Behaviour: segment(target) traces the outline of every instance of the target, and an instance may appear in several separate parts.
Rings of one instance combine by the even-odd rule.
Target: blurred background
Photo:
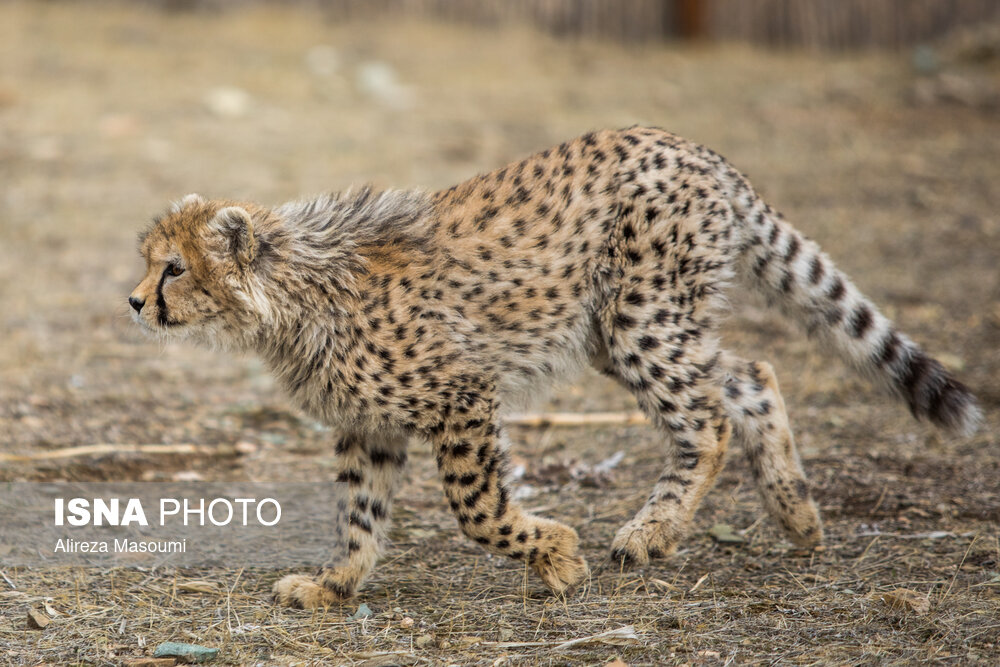
[[[142,274],[135,238],[156,213],[189,192],[272,203],[366,182],[385,187],[443,188],[593,129],[654,124],[709,146],[729,158],[794,225],[815,239],[898,324],[967,382],[982,399],[988,427],[971,439],[950,439],[911,419],[903,406],[879,393],[758,303],[737,292],[723,342],[744,356],[774,362],[829,535],[828,551],[789,561],[777,530],[763,520],[744,464],[737,455],[698,515],[692,538],[679,555],[648,570],[655,583],[598,569],[588,595],[551,607],[533,580],[521,594],[519,565],[489,558],[459,535],[438,489],[433,459],[423,447],[413,447],[411,477],[396,513],[395,550],[364,594],[378,614],[396,604],[418,619],[414,630],[351,634],[342,620],[321,625],[259,604],[271,581],[236,576],[244,596],[144,598],[152,575],[112,594],[101,571],[75,575],[76,602],[64,601],[65,587],[37,572],[8,573],[27,597],[0,597],[0,644],[18,664],[109,663],[108,655],[141,655],[159,639],[183,636],[224,648],[231,660],[284,664],[278,654],[330,658],[413,647],[413,635],[455,638],[461,633],[497,640],[563,640],[632,623],[648,639],[631,654],[641,663],[699,662],[697,649],[763,661],[799,657],[833,663],[958,659],[995,665],[1000,507],[1000,344],[1000,4],[994,0],[387,0],[86,2],[5,0],[0,9],[0,479],[154,480],[330,478],[334,463],[329,430],[297,413],[257,360],[147,340],[129,321],[125,299]],[[663,445],[647,427],[614,426],[585,429],[514,429],[519,495],[528,506],[579,526],[588,560],[599,564],[615,530],[639,505],[658,474]],[[537,408],[576,412],[635,409],[631,398],[604,378],[588,375]],[[937,597],[932,621],[887,619],[860,596],[901,582]],[[24,601],[53,595],[63,610],[89,604],[87,615],[52,625],[37,644],[24,648]],[[704,533],[715,521],[731,524],[747,538],[741,547],[720,547]],[[202,446],[176,455],[123,452],[131,444]],[[261,627],[216,622],[236,604]],[[507,650],[478,648],[460,661],[491,663]],[[45,457],[89,444],[107,446],[101,455]],[[621,461],[613,475],[592,475],[598,461]],[[615,655],[596,647],[581,660],[594,664]],[[931,542],[877,536],[937,535]]]
[[[477,2],[472,0],[43,2],[0,1],[0,436],[0,446],[16,449],[97,442],[203,439],[204,414],[177,420],[152,416],[165,405],[205,404],[187,375],[220,376],[253,402],[271,387],[256,365],[176,346],[159,347],[138,335],[126,316],[125,298],[141,272],[133,238],[168,202],[190,192],[273,203],[363,182],[396,187],[442,188],[595,128],[650,124],[690,137],[724,154],[805,232],[814,236],[908,331],[927,325],[925,340],[936,351],[964,358],[964,375],[995,401],[998,326],[997,211],[1000,169],[1000,4],[990,0],[528,0]],[[737,317],[762,318],[737,308]]]

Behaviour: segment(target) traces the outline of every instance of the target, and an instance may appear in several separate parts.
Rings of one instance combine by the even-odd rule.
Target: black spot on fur
[[[823,276],[825,271],[823,263],[820,257],[817,255],[812,258],[810,268],[809,281],[811,285],[815,285],[819,283]]]
[[[834,301],[840,301],[846,293],[846,288],[842,278],[840,276],[836,276],[827,293],[828,298]]]
[[[850,319],[849,326],[851,335],[855,338],[862,338],[872,325],[873,321],[873,314],[871,308],[865,304],[861,304],[854,312]]]
[[[896,359],[901,341],[896,331],[890,331],[880,345],[879,350],[875,356],[876,363],[880,366],[884,367],[890,364]]]

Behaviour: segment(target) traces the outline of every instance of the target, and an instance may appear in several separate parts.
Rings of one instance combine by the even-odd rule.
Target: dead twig
[[[648,424],[648,420],[642,412],[637,411],[629,412],[575,413],[547,413],[509,416],[505,421],[508,425],[535,427],[564,426],[626,425]]]
[[[62,448],[26,455],[0,453],[0,462],[10,463],[27,462],[96,456],[128,454],[165,455],[194,455],[220,457],[228,457],[235,456],[237,452],[233,447],[225,445],[209,446],[189,444],[112,444],[102,443]]]

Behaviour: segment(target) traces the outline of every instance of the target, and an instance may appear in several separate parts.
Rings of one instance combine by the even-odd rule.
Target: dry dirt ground
[[[436,24],[334,24],[314,14],[261,9],[235,14],[174,15],[91,3],[2,3],[0,15],[0,452],[29,455],[69,446],[106,443],[191,443],[216,447],[219,456],[119,455],[1,465],[2,480],[318,479],[334,466],[329,433],[293,410],[257,361],[146,341],[126,318],[125,298],[140,274],[134,235],[169,201],[191,191],[272,202],[369,180],[384,186],[441,187],[594,128],[654,123],[712,146],[745,171],[774,205],[823,246],[906,331],[957,370],[983,401],[986,427],[971,439],[948,438],[919,423],[758,303],[736,294],[725,344],[776,365],[827,530],[825,551],[796,553],[763,516],[744,463],[735,456],[698,514],[691,536],[676,556],[623,573],[605,559],[612,534],[640,504],[657,474],[661,443],[646,427],[514,428],[516,457],[527,462],[525,504],[577,526],[594,573],[588,585],[570,600],[553,599],[514,563],[492,558],[461,537],[445,505],[427,448],[414,444],[410,477],[394,515],[393,544],[378,572],[353,603],[318,614],[272,607],[266,593],[280,573],[271,571],[5,571],[0,584],[0,664],[111,665],[148,655],[163,640],[189,641],[221,649],[217,664],[602,664],[618,658],[629,664],[818,663],[1000,663],[1000,345],[1000,116],[996,104],[997,62],[936,51],[944,72],[918,75],[908,54],[826,55],[768,52],[745,47],[627,46],[559,41],[520,29],[488,30]],[[603,379],[591,376],[556,392],[544,409],[576,412],[632,409],[631,399]],[[891,592],[902,587],[926,597],[929,608],[891,608]],[[636,640],[557,645],[632,625]],[[706,533],[717,522],[744,532],[744,544],[722,546]],[[59,614],[45,630],[31,629],[25,615],[46,601]],[[626,454],[610,478],[595,479],[587,470],[620,450]],[[374,613],[365,620],[346,620],[363,601]]]

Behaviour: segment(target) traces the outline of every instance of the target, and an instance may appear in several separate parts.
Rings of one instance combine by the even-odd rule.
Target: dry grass
[[[21,457],[92,444],[195,444],[235,455],[129,453],[4,463],[0,479],[171,479],[176,475],[273,481],[327,476],[333,464],[328,432],[291,410],[258,362],[147,342],[127,323],[124,299],[139,274],[133,235],[168,200],[192,191],[272,202],[365,179],[388,185],[442,186],[594,127],[647,123],[665,126],[717,148],[751,176],[773,203],[823,246],[909,333],[954,366],[983,399],[989,427],[972,439],[949,440],[920,425],[772,315],[733,296],[735,314],[723,337],[742,354],[775,362],[829,535],[825,550],[806,554],[792,550],[761,515],[744,463],[735,457],[696,519],[695,531],[678,555],[639,571],[620,572],[604,558],[614,530],[633,513],[657,475],[661,452],[657,436],[641,425],[593,425],[582,428],[515,428],[515,455],[529,464],[527,505],[577,526],[594,573],[584,590],[568,600],[552,599],[514,563],[493,559],[460,537],[442,499],[430,453],[415,445],[411,475],[395,514],[394,546],[355,604],[316,615],[271,607],[265,595],[280,573],[269,571],[6,571],[0,582],[0,664],[113,665],[147,654],[162,640],[188,641],[221,648],[218,664],[600,664],[618,657],[630,664],[1000,662],[1000,450],[996,434],[1000,396],[1000,217],[1000,117],[992,110],[913,98],[919,83],[904,60],[886,56],[783,56],[748,50],[565,44],[524,31],[490,32],[431,25],[328,25],[307,14],[262,10],[230,15],[165,16],[136,9],[101,12],[86,4],[0,3],[0,452]],[[629,412],[634,403],[604,380],[588,376],[538,408],[551,412]],[[388,62],[405,88],[400,98],[366,91],[356,77],[372,61]],[[595,464],[622,449],[627,455],[610,480],[588,482],[558,474],[570,461]],[[203,98],[218,86],[237,86],[252,99],[243,115],[220,116],[207,109]],[[901,587],[928,597],[928,613],[893,611],[879,596]],[[633,625],[638,642],[557,645]],[[745,544],[723,547],[705,534],[715,522],[745,530]],[[998,80],[997,63],[955,65],[981,86]],[[46,602],[59,614],[45,630],[29,629],[27,611]],[[332,44],[337,66],[317,69],[305,63],[312,46]],[[366,621],[345,620],[363,601],[375,612]]]

